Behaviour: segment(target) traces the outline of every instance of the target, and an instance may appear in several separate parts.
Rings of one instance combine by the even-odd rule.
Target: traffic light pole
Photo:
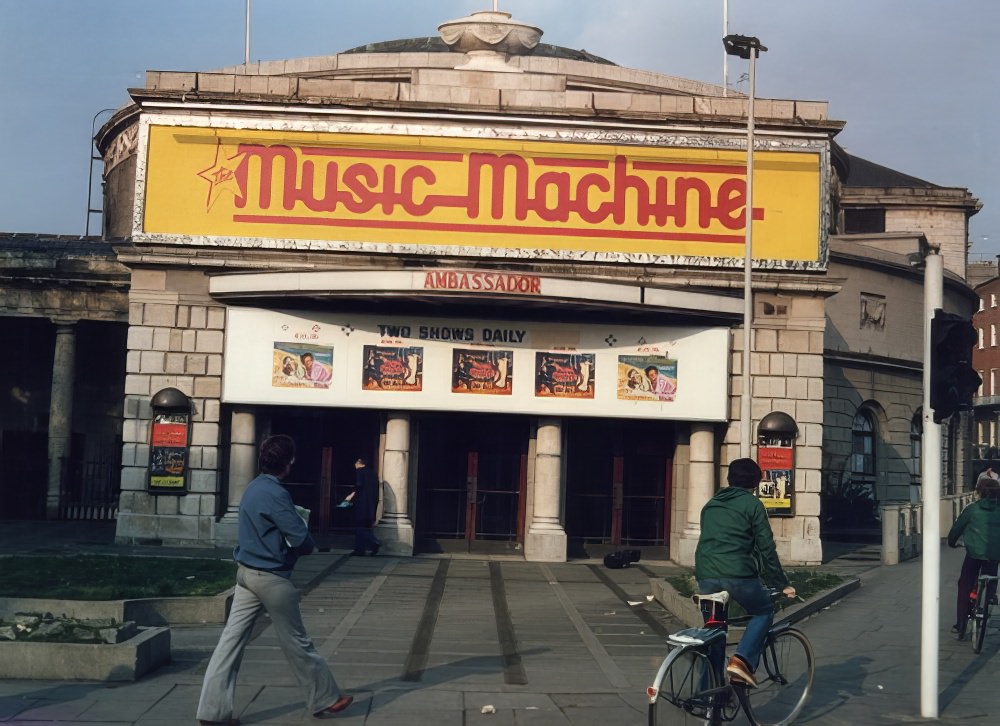
[[[939,636],[938,627],[940,603],[940,504],[942,473],[941,450],[941,426],[935,422],[930,403],[931,393],[931,322],[937,309],[942,308],[943,292],[943,263],[938,246],[930,246],[924,257],[924,341],[921,470],[923,524],[922,531],[921,670],[920,708],[922,717],[934,719],[938,718],[938,676]]]

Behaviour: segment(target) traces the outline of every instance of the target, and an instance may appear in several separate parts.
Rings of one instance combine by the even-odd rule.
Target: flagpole
[[[728,96],[728,55],[724,47],[723,58],[723,96]],[[729,16],[728,0],[723,0],[723,38],[729,35]]]
[[[245,15],[245,52],[244,61],[246,65],[250,64],[251,53],[250,48],[251,4],[251,0],[246,0]]]

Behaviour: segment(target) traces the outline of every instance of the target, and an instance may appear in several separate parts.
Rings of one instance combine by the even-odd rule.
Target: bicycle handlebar
[[[803,598],[797,594],[791,597],[786,596],[782,588],[772,588],[768,588],[768,593],[772,600],[778,601],[783,598],[790,599],[796,599],[801,602],[805,602]]]

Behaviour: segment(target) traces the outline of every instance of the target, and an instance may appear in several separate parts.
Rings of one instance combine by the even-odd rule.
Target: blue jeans
[[[725,590],[729,592],[732,599],[741,605],[751,617],[744,633],[735,651],[749,666],[753,670],[757,669],[767,633],[773,621],[774,606],[768,590],[757,578],[717,578],[698,580],[699,594],[707,594]],[[710,654],[717,666],[724,659],[724,646],[720,651]]]

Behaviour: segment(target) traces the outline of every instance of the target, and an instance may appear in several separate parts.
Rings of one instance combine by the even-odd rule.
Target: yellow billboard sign
[[[698,257],[742,258],[745,235],[746,153],[720,149],[474,139],[417,136],[216,129],[150,125],[142,229],[146,234],[382,243],[445,250],[450,247]],[[754,156],[753,257],[762,259],[814,262],[820,258],[821,158],[817,152],[759,151]]]

